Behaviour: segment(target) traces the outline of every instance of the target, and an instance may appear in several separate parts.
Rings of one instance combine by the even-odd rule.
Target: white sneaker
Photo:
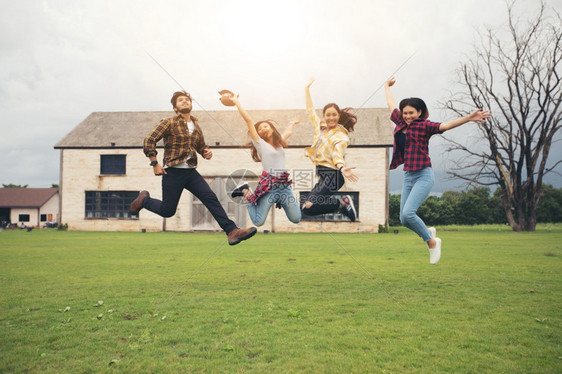
[[[428,229],[431,235],[431,238],[436,238],[436,229],[435,227],[432,227],[428,228]]]
[[[432,249],[427,249],[429,250],[430,258],[430,264],[434,265],[438,263],[440,259],[441,255],[441,239],[439,238],[435,238],[436,242],[436,246]]]

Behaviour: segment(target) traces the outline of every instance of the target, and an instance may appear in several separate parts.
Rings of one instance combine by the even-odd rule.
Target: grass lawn
[[[318,372],[327,373],[562,373],[562,226],[541,224],[534,233],[516,233],[502,226],[438,227],[438,236],[443,239],[443,254],[439,264],[431,267],[426,247],[415,234],[402,227],[398,234],[260,234],[234,247],[227,246],[225,234],[66,232],[52,230],[0,231],[0,372],[95,373],[127,372],[178,373],[264,373]]]

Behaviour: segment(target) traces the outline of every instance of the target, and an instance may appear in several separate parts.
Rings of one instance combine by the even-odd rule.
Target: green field
[[[540,226],[534,233],[515,233],[503,226],[437,228],[443,242],[442,262],[431,267],[426,247],[415,234],[401,227],[398,234],[260,234],[234,247],[227,246],[225,234],[71,232],[44,230],[0,232],[0,373],[101,373],[110,372],[193,373],[294,373],[562,373],[562,229],[561,225]]]

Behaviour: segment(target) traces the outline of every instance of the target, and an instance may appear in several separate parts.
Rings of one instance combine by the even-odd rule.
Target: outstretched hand
[[[343,167],[341,170],[343,176],[352,182],[357,182],[359,178],[358,177],[358,176],[353,173],[352,169],[353,169],[357,168],[353,166],[354,167]]]
[[[312,77],[311,77],[306,85],[307,89],[309,87],[314,83],[315,79]]]
[[[491,113],[489,111],[485,111],[480,109],[477,109],[468,116],[469,121],[482,122],[486,119],[491,117]]]
[[[393,76],[392,78],[388,80],[385,84],[387,87],[390,87],[394,85],[396,81],[396,80]]]

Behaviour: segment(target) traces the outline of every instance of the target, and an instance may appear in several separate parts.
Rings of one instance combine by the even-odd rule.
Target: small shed
[[[26,227],[39,227],[58,222],[59,216],[59,188],[0,188],[0,222],[10,223],[19,225],[23,223]]]

